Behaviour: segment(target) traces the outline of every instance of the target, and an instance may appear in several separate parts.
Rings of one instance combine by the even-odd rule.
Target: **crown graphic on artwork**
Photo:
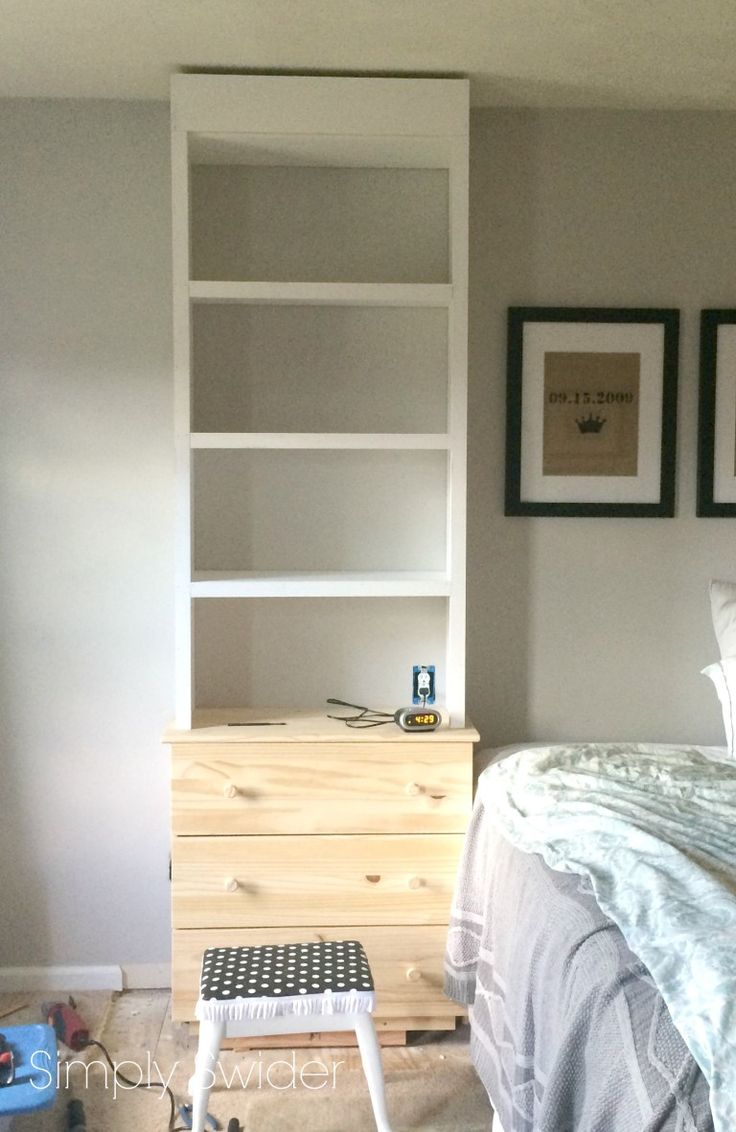
[[[594,417],[591,412],[587,418],[576,418],[576,423],[580,432],[584,434],[589,433],[600,433],[603,427],[606,422],[606,418],[601,418],[599,415]]]

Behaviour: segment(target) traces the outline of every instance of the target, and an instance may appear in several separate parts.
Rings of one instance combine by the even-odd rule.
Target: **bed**
[[[703,938],[736,943],[736,820],[736,764],[716,748],[591,744],[578,746],[513,748],[493,753],[493,764],[481,775],[457,884],[446,955],[446,993],[469,1008],[471,1055],[495,1113],[494,1128],[512,1132],[732,1132],[731,1079],[725,1080],[722,1067],[736,1054],[736,1021],[732,1020],[736,978],[714,994],[694,1026],[687,1025],[687,983],[707,985],[732,964],[715,946],[715,972],[701,968]],[[706,930],[681,908],[712,908],[718,903],[714,921]],[[554,790],[539,787],[551,766]],[[709,819],[714,796],[719,799],[716,825]],[[709,775],[704,795],[699,795],[698,775]],[[641,790],[639,772],[653,777]],[[702,1045],[700,1025],[712,1028]],[[673,977],[673,955],[682,967]],[[715,860],[715,875],[702,879]],[[673,820],[683,798],[683,815]],[[686,811],[694,803],[697,819]]]

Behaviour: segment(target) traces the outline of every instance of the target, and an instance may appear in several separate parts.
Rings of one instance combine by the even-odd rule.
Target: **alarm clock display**
[[[398,709],[394,715],[394,720],[401,729],[408,732],[436,730],[441,724],[441,715],[434,709],[408,707]]]

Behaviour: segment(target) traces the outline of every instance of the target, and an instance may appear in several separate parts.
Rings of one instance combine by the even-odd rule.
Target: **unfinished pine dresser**
[[[193,729],[166,732],[172,758],[172,818],[173,1018],[192,1020],[202,955],[206,947],[359,939],[366,949],[375,979],[377,1000],[375,1020],[378,1030],[453,1029],[458,1008],[443,995],[443,961],[449,912],[462,841],[471,808],[473,743],[479,737],[472,727],[440,729],[432,733],[405,734],[394,724],[358,731],[326,717],[303,712],[249,711],[198,712]],[[269,719],[275,726],[252,725]]]

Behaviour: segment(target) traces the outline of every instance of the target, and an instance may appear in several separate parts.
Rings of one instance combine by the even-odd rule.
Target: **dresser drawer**
[[[376,989],[376,1015],[385,1019],[409,1016],[419,1018],[453,1018],[462,1011],[443,994],[444,961],[447,931],[446,926],[393,926],[327,927],[313,927],[175,931],[173,937],[173,965],[175,973],[172,1003],[173,1016],[178,1019],[192,1018],[197,997],[203,950],[209,947],[273,945],[290,943],[327,941],[357,938],[363,944],[371,966]]]
[[[400,924],[446,924],[463,837],[449,834],[430,836],[415,835],[351,836],[176,837],[173,844],[173,920],[174,928],[247,927],[314,924],[316,910],[325,925]]]
[[[472,746],[466,742],[403,742],[393,743],[212,743],[174,745],[172,757],[172,826],[174,834],[414,833],[461,832],[466,828],[471,806]]]

